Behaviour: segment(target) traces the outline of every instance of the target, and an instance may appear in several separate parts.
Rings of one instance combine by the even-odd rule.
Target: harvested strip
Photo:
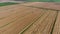
[[[40,19],[39,17],[39,20],[34,23],[29,29],[22,33],[20,34],[50,34],[50,29],[51,31],[50,27],[53,25],[51,25],[54,21],[56,16],[56,12],[53,11],[48,11],[48,12],[44,14]],[[49,12],[49,14],[47,13]],[[53,13],[53,14],[52,15],[52,13]],[[50,16],[47,16],[48,15]],[[51,17],[52,17],[52,18],[51,19]]]

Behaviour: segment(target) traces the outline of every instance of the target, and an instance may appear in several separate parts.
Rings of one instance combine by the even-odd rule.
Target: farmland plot
[[[59,21],[60,23],[59,19],[60,21],[59,16],[60,12],[58,12],[60,9],[55,7],[51,8],[50,9],[51,5],[50,7],[48,3],[34,2],[30,2],[32,3],[28,2],[30,3],[19,4],[7,6],[0,7],[0,34],[59,34],[60,29],[59,31],[60,28],[59,27]],[[54,4],[49,3],[52,5]],[[45,5],[48,4],[47,6]],[[56,6],[56,5],[55,4],[55,6]],[[42,8],[41,9],[41,7],[42,7]],[[46,8],[47,8],[47,9],[46,10]],[[57,9],[57,10],[56,11],[56,9]],[[58,16],[57,17],[57,15],[58,15]],[[57,19],[57,20],[56,21],[56,19]]]
[[[3,17],[6,17],[2,19],[0,19],[0,23],[1,25],[0,25],[0,34],[13,34],[14,32],[16,32],[15,34],[18,34],[18,32],[19,32],[28,25],[32,22],[34,21],[37,19],[45,12],[42,9],[32,8],[31,7],[24,7],[24,6],[21,6],[19,10],[19,7],[18,8],[16,7],[17,9],[15,9],[15,10],[13,9],[13,11],[10,11],[10,10],[6,10],[5,11],[4,10],[1,12],[1,18]],[[10,15],[8,15],[9,13]],[[2,16],[3,14],[4,16]],[[6,13],[8,13],[6,14]],[[21,25],[21,24],[23,24]],[[18,27],[20,27],[18,28]],[[17,31],[17,30],[19,30]],[[22,8],[21,8],[22,7]],[[12,15],[11,14],[12,14]],[[7,15],[7,16],[6,16]],[[13,31],[13,32],[12,32]]]

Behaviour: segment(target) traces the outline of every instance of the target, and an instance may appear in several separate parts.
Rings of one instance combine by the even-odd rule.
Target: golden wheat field
[[[13,5],[4,6],[0,7],[0,34],[60,34],[60,5],[58,5],[55,3],[49,3],[45,2],[47,3],[41,2],[26,2],[28,3],[24,3]]]

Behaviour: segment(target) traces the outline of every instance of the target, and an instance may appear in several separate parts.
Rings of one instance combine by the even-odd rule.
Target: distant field
[[[19,3],[9,2],[2,2],[4,3],[0,3],[0,6],[4,6],[9,5],[17,4]]]

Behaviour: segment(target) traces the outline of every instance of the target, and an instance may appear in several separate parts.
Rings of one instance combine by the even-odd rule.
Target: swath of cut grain
[[[31,27],[21,34],[50,34],[52,27],[53,24],[56,16],[56,12],[54,11],[49,10],[40,18],[39,19],[39,20],[34,23]]]
[[[55,24],[53,31],[53,34],[60,34],[60,11],[59,11]]]

